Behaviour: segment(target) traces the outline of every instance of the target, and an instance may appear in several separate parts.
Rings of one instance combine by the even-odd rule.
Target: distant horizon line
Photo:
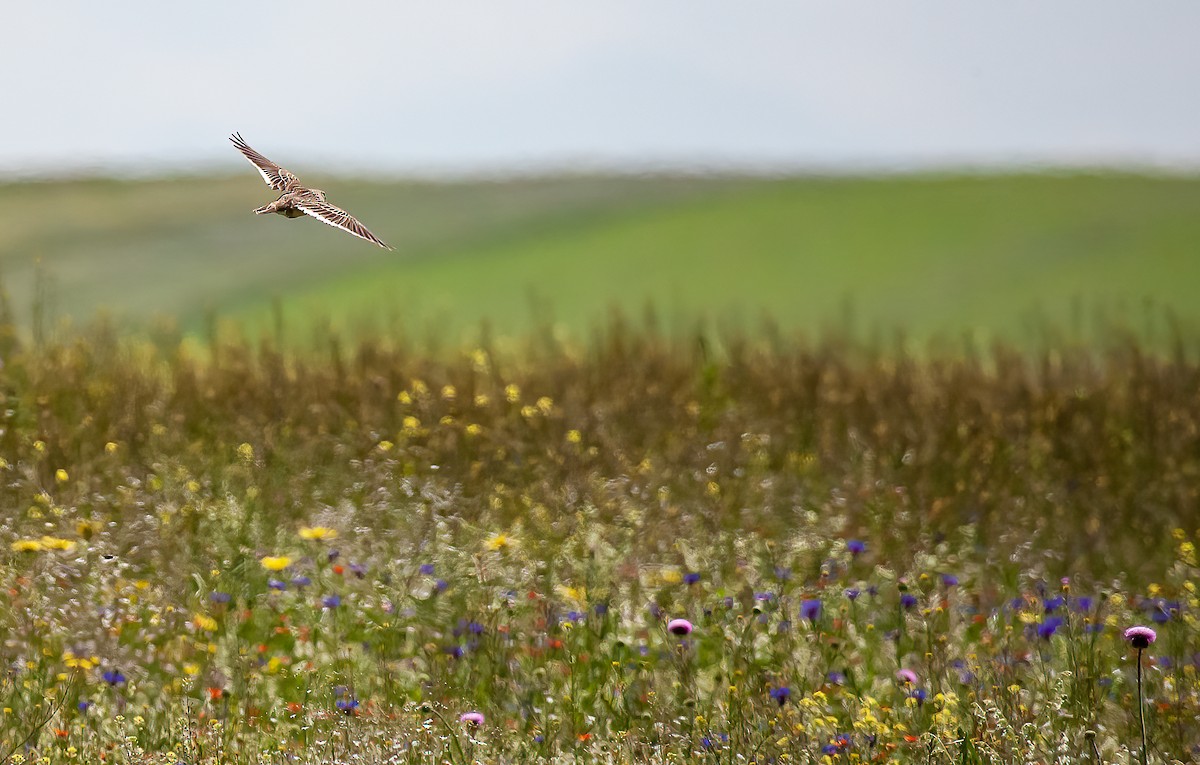
[[[999,157],[983,159],[916,159],[889,161],[879,159],[808,161],[778,161],[726,159],[693,160],[669,159],[638,161],[599,159],[551,159],[525,162],[431,163],[369,169],[365,165],[321,160],[299,165],[298,173],[381,182],[480,182],[560,177],[697,177],[766,179],[807,178],[876,178],[917,176],[1100,175],[1125,175],[1155,177],[1190,177],[1200,175],[1200,156],[1193,161],[1165,161],[1146,158],[1109,159],[1087,158],[1049,160],[1042,158]],[[172,166],[151,162],[86,163],[73,166],[0,167],[0,184],[102,180],[137,181],[224,177],[239,174],[241,166],[233,161],[178,163]]]

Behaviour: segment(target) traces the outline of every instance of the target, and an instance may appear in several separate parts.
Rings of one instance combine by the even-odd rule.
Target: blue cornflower
[[[784,706],[790,697],[790,688],[786,686],[780,686],[771,689],[769,693],[770,697],[777,701],[780,706]]]
[[[918,706],[922,706],[927,697],[926,691],[922,688],[916,688],[910,692],[909,696],[915,699]]]
[[[419,568],[419,573],[423,575],[433,575],[435,571],[435,566],[429,562],[425,564],[421,564]]]
[[[801,604],[800,611],[801,617],[814,623],[819,619],[822,609],[822,602],[818,599],[804,599]]]
[[[603,616],[608,613],[609,607],[607,603],[596,603],[593,608],[594,612],[599,616]]]
[[[846,677],[842,672],[832,671],[827,674],[827,681],[833,685],[844,685],[846,681]]]
[[[905,609],[912,609],[918,602],[916,597],[910,593],[903,593],[900,598],[900,604]]]
[[[866,548],[865,542],[857,539],[852,539],[847,542],[847,549],[851,554],[856,556],[864,552]]]
[[[854,601],[858,598],[861,593],[858,588],[853,587],[845,590],[845,595],[849,600]]]
[[[215,591],[210,593],[209,598],[211,602],[219,604],[225,604],[230,602],[232,598],[231,594],[223,592]]]
[[[351,563],[349,567],[350,571],[355,574],[356,577],[360,579],[364,578],[369,568],[365,564],[357,563]]]
[[[1091,610],[1093,603],[1092,598],[1087,596],[1081,596],[1072,599],[1071,604],[1072,611],[1073,610],[1080,613],[1086,613]]]
[[[959,583],[958,577],[953,574],[943,573],[941,576],[941,582],[944,587],[949,588],[957,586]]]
[[[792,573],[790,568],[781,566],[776,566],[774,569],[774,574],[777,579],[781,581],[785,581],[790,580]]]
[[[311,585],[311,578],[302,575],[294,577],[291,581],[292,585],[301,589],[310,585]]]
[[[838,744],[830,743],[825,745],[821,749],[822,753],[829,755],[836,754],[840,751]]]
[[[699,582],[701,578],[701,574],[694,572],[690,572],[684,575],[684,581],[687,585],[691,585],[695,584]]]
[[[322,604],[324,608],[333,609],[341,605],[341,597],[337,594],[332,594],[322,598]]]
[[[358,700],[353,698],[340,698],[335,702],[338,710],[348,715],[354,714],[359,704]]]
[[[82,700],[78,702],[77,707],[80,712],[86,713],[91,706],[92,706],[92,702],[86,700]]]
[[[1062,625],[1064,621],[1062,617],[1054,616],[1050,616],[1037,625],[1037,633],[1040,638],[1048,640],[1057,630]]]
[[[471,621],[467,626],[469,631],[473,634],[482,634],[485,630],[485,626],[480,623],[475,621]]]
[[[1064,596],[1057,596],[1047,599],[1044,603],[1044,612],[1049,614],[1054,612],[1063,606],[1065,602]]]
[[[274,579],[268,579],[268,587],[273,590],[281,591],[286,590],[286,583],[280,580]]]
[[[341,553],[335,549],[330,549],[327,554],[327,561],[331,562],[339,558]]]
[[[126,677],[118,670],[109,670],[104,672],[102,676],[103,680],[111,686],[116,686],[126,683]]]
[[[435,592],[442,592],[449,588],[449,584],[446,580],[442,579],[437,579],[435,582]]]
[[[754,595],[755,600],[765,602],[774,600],[775,596],[773,592],[759,592]]]
[[[585,618],[585,614],[581,613],[582,612],[571,610],[564,616],[565,620],[572,623],[577,623],[581,621]]]

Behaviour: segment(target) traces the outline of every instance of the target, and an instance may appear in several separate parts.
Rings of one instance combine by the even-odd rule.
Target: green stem
[[[1142,686],[1142,653],[1143,649],[1139,648],[1137,659],[1137,683],[1141,732],[1141,761],[1142,765],[1147,765],[1147,749],[1146,738],[1145,707],[1143,699]]]

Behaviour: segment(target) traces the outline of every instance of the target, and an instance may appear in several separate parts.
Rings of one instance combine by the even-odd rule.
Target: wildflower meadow
[[[1155,763],[1200,761],[1197,531],[1200,527],[1200,382],[1195,340],[1182,335],[1159,351],[1119,333],[1102,349],[1055,344],[1036,352],[996,346],[914,355],[830,334],[822,338],[673,336],[617,318],[574,347],[544,331],[516,344],[445,349],[378,335],[350,339],[326,332],[301,352],[215,330],[205,344],[166,330],[135,341],[100,325],[59,340],[23,341],[9,325],[0,330],[0,543],[0,761],[15,763],[481,763],[529,761],[767,763]]]

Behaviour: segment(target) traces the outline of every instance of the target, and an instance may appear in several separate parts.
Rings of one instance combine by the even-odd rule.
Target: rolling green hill
[[[251,174],[230,178],[16,183],[0,186],[0,266],[19,321],[38,303],[37,271],[45,274],[46,313],[81,319],[102,308],[131,323],[162,313],[197,329],[208,312],[256,327],[271,327],[274,300],[291,329],[328,318],[336,324],[399,320],[456,337],[473,334],[485,316],[500,332],[515,332],[547,317],[582,332],[615,304],[636,315],[650,301],[665,320],[687,322],[700,315],[753,327],[765,312],[790,329],[831,323],[850,315],[860,331],[903,326],[917,336],[978,330],[1020,337],[1038,315],[1069,324],[1100,310],[1141,320],[1145,303],[1171,307],[1189,321],[1200,316],[1200,179],[1109,175],[927,176],[825,179],[574,177],[452,183],[381,183],[312,179],[398,250],[387,253],[311,220],[252,216],[249,209],[273,197]]]

